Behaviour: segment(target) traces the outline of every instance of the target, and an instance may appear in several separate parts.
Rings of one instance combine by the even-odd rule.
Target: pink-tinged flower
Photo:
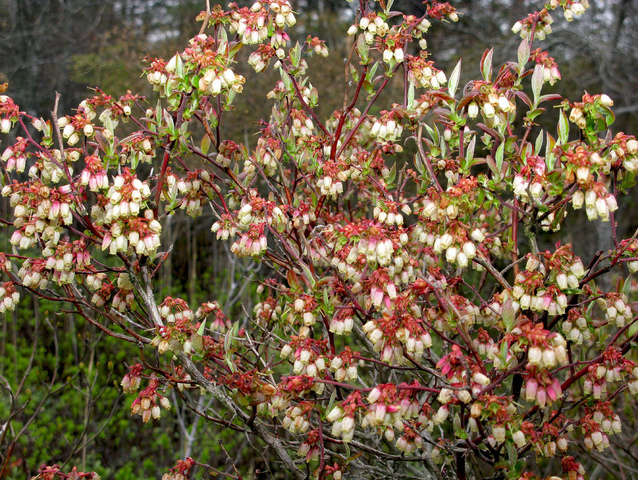
[[[374,286],[371,290],[370,298],[373,305],[377,307],[381,306],[383,302],[384,293],[382,289],[376,286]]]
[[[531,402],[535,400],[537,394],[538,388],[538,381],[534,378],[532,377],[527,380],[526,385],[526,400]]]
[[[547,393],[546,389],[541,387],[542,388],[538,388],[536,395],[537,401],[540,407],[544,408],[547,402]]]

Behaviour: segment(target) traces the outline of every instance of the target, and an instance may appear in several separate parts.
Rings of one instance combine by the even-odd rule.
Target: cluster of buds
[[[72,283],[75,277],[75,269],[84,269],[89,267],[91,260],[90,255],[83,240],[77,240],[71,244],[64,242],[60,243],[55,249],[48,247],[42,250],[43,257],[46,257],[46,268],[53,271],[52,279],[59,285],[63,285]]]
[[[134,217],[125,222],[121,221],[112,224],[104,236],[101,249],[106,250],[108,247],[110,255],[114,255],[120,252],[127,252],[129,247],[139,255],[147,255],[154,256],[160,245],[161,224],[154,217],[154,213],[150,208],[144,211],[144,218]]]
[[[182,322],[183,320],[192,321],[194,317],[192,310],[188,306],[187,302],[179,298],[174,298],[169,296],[160,304],[159,311],[162,318],[168,323]]]
[[[326,421],[333,423],[331,432],[334,437],[341,437],[344,443],[348,443],[353,440],[355,429],[355,411],[363,406],[360,392],[357,391],[352,393],[340,404],[335,405],[331,411],[326,416]]]
[[[605,318],[610,324],[614,324],[620,328],[624,326],[628,321],[632,319],[633,315],[631,307],[627,305],[628,301],[627,297],[622,293],[608,293],[605,298],[600,298],[597,300],[597,304],[605,313]]]
[[[124,392],[128,394],[136,392],[139,388],[141,383],[141,376],[143,371],[143,367],[141,363],[137,363],[129,367],[129,372],[125,375],[121,383]]]
[[[381,141],[388,141],[392,142],[400,139],[403,132],[403,128],[401,124],[397,122],[396,115],[392,112],[383,111],[380,118],[374,123],[370,131],[371,136],[378,138]]]
[[[394,428],[405,433],[396,442],[396,447],[410,454],[423,443],[415,438],[421,436],[411,428],[407,431],[404,422],[419,417],[421,409],[420,405],[409,388],[411,386],[418,386],[418,381],[413,384],[408,385],[404,383],[398,386],[401,390],[397,390],[397,386],[390,384],[379,385],[372,389],[367,397],[368,409],[362,422],[362,427],[369,427],[380,428],[384,433],[385,438],[389,441],[395,441],[395,436]]]
[[[64,156],[58,149],[52,149],[50,158],[43,152],[38,153],[39,159],[29,170],[29,177],[32,178],[40,177],[43,183],[50,184],[58,184],[63,178],[68,178],[73,175],[73,168],[69,163],[77,160],[81,157],[78,150],[65,149]],[[66,162],[65,168],[61,165],[63,161]],[[65,169],[68,171],[68,177]]]
[[[554,22],[549,12],[545,8],[542,11],[531,14],[525,19],[521,21],[517,21],[512,28],[512,32],[519,35],[524,39],[528,39],[533,30],[534,32],[534,39],[541,40],[545,39],[547,35],[552,32],[551,24]]]
[[[267,325],[272,322],[278,319],[282,312],[282,309],[280,305],[278,305],[276,299],[272,297],[268,297],[262,302],[256,304],[253,310],[257,322],[261,325]]]
[[[296,21],[291,5],[288,0],[274,0],[269,3],[269,7],[271,12],[275,13],[274,24],[281,28],[285,26],[291,26],[295,25]],[[255,10],[257,5],[259,5],[259,1],[253,5],[253,10]]]
[[[269,176],[274,175],[280,163],[282,152],[282,148],[279,141],[268,135],[264,135],[259,138],[254,156],[247,160],[244,170],[246,171],[249,166],[248,163],[253,162],[263,168],[265,175]]]
[[[610,159],[610,163],[614,163],[619,159],[621,160],[625,169],[630,172],[634,172],[638,170],[638,140],[633,136],[626,135],[620,131],[614,138],[611,143],[611,151],[609,155]]]
[[[569,120],[577,125],[581,129],[585,129],[587,125],[587,117],[597,117],[599,112],[600,107],[607,110],[615,103],[608,95],[604,94],[590,95],[592,94],[585,93],[582,98],[582,102],[573,102],[569,116]]]
[[[447,233],[436,239],[433,248],[435,253],[442,253],[442,250],[445,249],[445,257],[448,262],[452,264],[455,264],[462,268],[467,267],[471,261],[476,255],[476,247],[473,242],[469,241],[465,242],[461,245],[457,245],[450,243],[448,236],[451,236]],[[436,241],[440,241],[438,245]]]
[[[237,232],[234,220],[231,216],[227,214],[223,214],[220,219],[213,224],[211,228],[212,232],[216,233],[216,239],[227,240],[231,237],[234,237]]]
[[[485,119],[490,125],[495,126],[506,123],[506,119],[509,113],[514,113],[516,109],[515,103],[504,95],[495,92],[491,92],[482,98],[480,103],[480,111]],[[477,108],[470,105],[468,108],[468,115],[471,119],[473,115],[478,114]]]
[[[313,122],[311,118],[305,115],[304,111],[292,109],[290,113],[292,119],[292,123],[291,132],[294,136],[302,139],[306,139],[312,136],[314,130],[314,126]]]
[[[258,49],[251,54],[248,59],[247,63],[252,66],[256,73],[263,71],[267,67],[269,63],[271,58],[278,54],[280,49],[274,49],[271,45],[267,44],[259,45]]]
[[[550,285],[544,289],[544,279],[542,273],[529,271],[527,270],[518,274],[515,280],[515,285],[512,291],[512,296],[516,300],[515,305],[516,309],[520,308],[524,310],[530,309],[536,312],[547,312],[551,315],[563,315],[567,306],[567,296],[555,285]]]
[[[406,456],[414,452],[418,449],[421,449],[423,445],[423,439],[419,432],[409,426],[405,425],[403,435],[398,438],[396,442],[396,446],[398,450],[405,452]]]
[[[86,156],[85,160],[86,168],[82,171],[79,184],[86,186],[88,185],[90,191],[97,192],[97,191],[109,188],[109,182],[107,174],[100,157],[96,155]]]
[[[158,419],[161,417],[161,411],[160,406],[168,410],[171,406],[170,402],[167,397],[160,395],[157,391],[160,382],[155,378],[151,378],[147,387],[141,391],[138,397],[133,402],[131,408],[131,415],[141,415],[144,423],[148,422],[151,418]]]
[[[554,378],[545,370],[540,370],[532,366],[528,365],[528,378],[524,386],[526,400],[530,402],[536,402],[542,408],[555,401],[562,396],[562,389],[559,380]]]
[[[304,457],[306,462],[308,463],[313,460],[317,460],[320,454],[321,450],[320,445],[321,437],[319,429],[314,429],[307,434],[306,440],[302,442],[297,452],[299,456]]]
[[[550,56],[546,51],[543,51],[539,48],[532,52],[531,53],[530,58],[536,62],[537,64],[541,66],[543,75],[543,81],[552,85],[562,78],[556,62],[554,58]]]
[[[199,82],[199,89],[202,93],[214,96],[218,95],[223,92],[231,90],[237,93],[241,93],[246,79],[242,76],[234,73],[230,68],[218,69],[211,67],[205,71]]]
[[[575,461],[574,457],[570,456],[564,456],[561,460],[562,467],[567,480],[584,480],[585,470],[581,463]]]
[[[267,239],[265,232],[266,223],[262,222],[263,223],[254,223],[249,226],[248,231],[241,236],[239,240],[235,241],[231,247],[231,252],[240,257],[252,256],[257,257],[266,252],[267,248]]]
[[[108,204],[105,205],[104,212],[104,223],[109,224],[114,221],[120,219],[124,219],[137,216],[144,206],[146,201],[150,196],[150,189],[146,182],[140,180],[130,171],[127,168],[122,175],[118,175],[114,180],[112,185],[107,192]]]
[[[567,340],[572,342],[577,345],[582,344],[584,340],[589,340],[591,337],[591,332],[588,327],[588,322],[586,318],[579,309],[573,309],[568,312],[568,319],[562,322],[562,330],[565,335]]]
[[[17,137],[15,144],[6,148],[1,157],[2,161],[5,162],[5,168],[9,173],[15,169],[19,174],[25,171],[27,158],[26,153],[27,141],[22,137]]]
[[[376,238],[362,238],[354,245],[352,245],[345,260],[348,264],[353,265],[359,264],[360,256],[365,256],[365,259],[370,265],[375,263],[381,266],[386,266],[390,264],[394,258],[395,249],[392,240],[388,238],[384,239]]]
[[[280,354],[281,358],[286,359],[292,355],[294,361],[293,368],[293,372],[298,375],[303,375],[311,377],[317,377],[321,375],[326,368],[324,356],[326,352],[326,341],[320,341],[302,336],[293,336],[291,342],[283,346]],[[317,383],[318,388],[323,389],[323,384]]]
[[[588,368],[588,373],[584,383],[584,391],[587,395],[591,394],[596,399],[600,399],[606,392],[608,383],[624,381],[627,376],[633,379],[628,383],[632,383],[638,374],[638,368],[635,363],[623,357],[622,353],[616,348],[611,347],[603,352],[603,361],[600,363],[591,363]]]
[[[406,353],[411,356],[414,361],[421,361],[426,350],[432,346],[432,339],[430,333],[420,327],[410,329],[403,327],[396,329],[395,336],[403,345]]]
[[[187,457],[186,459],[182,460],[178,460],[176,466],[170,469],[170,473],[166,473],[163,475],[161,480],[187,480],[191,477],[189,475],[193,466],[195,465],[195,461],[191,457]]]
[[[9,281],[4,283],[0,287],[0,313],[3,313],[7,311],[14,311],[20,299],[20,295],[18,291],[15,290],[14,282]]]
[[[291,406],[286,409],[285,416],[282,421],[282,425],[293,434],[307,432],[311,424],[310,423],[309,418],[314,406],[313,402],[303,401],[297,405]]]
[[[130,280],[128,273],[120,273],[117,277],[116,283],[118,290],[113,297],[112,302],[112,307],[116,309],[120,312],[124,312],[128,308],[132,308],[135,303],[134,287]]]
[[[179,207],[186,210],[187,215],[195,218],[201,215],[203,211],[203,204],[207,199],[207,193],[210,189],[207,183],[210,179],[209,173],[205,170],[191,171],[185,178],[178,179],[175,184],[178,193],[183,196]]]
[[[213,321],[208,328],[212,331],[223,335],[231,326],[230,321],[221,308],[217,301],[207,302],[202,304],[195,313],[195,320],[200,321],[200,322],[212,315],[214,316]]]
[[[343,471],[345,470],[345,466],[341,464],[335,463],[332,466],[328,465],[324,467],[324,471],[323,472],[326,477],[332,476],[333,480],[342,480],[343,476]]]
[[[531,329],[526,332],[526,337],[529,341],[529,345],[527,353],[529,366],[536,366],[542,369],[552,369],[559,364],[562,364],[567,361],[566,341],[559,333],[548,333],[542,329],[542,325],[538,324],[535,328]]]
[[[329,196],[335,198],[339,195],[343,193],[343,182],[337,179],[335,181],[331,176],[327,175],[317,180],[316,185],[320,189],[321,195]]]
[[[542,178],[535,178],[532,182],[525,176],[517,173],[514,177],[512,185],[514,194],[524,203],[535,203],[535,201],[541,198],[545,192]]]
[[[349,28],[347,33],[351,36],[356,34],[360,31],[363,33],[366,44],[374,44],[375,34],[380,37],[384,37],[390,29],[384,18],[373,12],[362,17],[358,25],[353,25]]]
[[[13,124],[13,120],[18,117],[19,112],[19,108],[15,104],[11,98],[6,95],[0,95],[0,112],[2,115],[0,122],[0,133],[5,134],[9,133],[11,129]]]
[[[579,287],[579,282],[584,276],[586,272],[581,260],[578,258],[570,265],[568,265],[566,269],[555,271],[554,280],[560,290],[575,289]]]
[[[608,402],[598,402],[592,408],[587,408],[585,416],[581,418],[581,426],[585,435],[584,440],[585,446],[590,450],[596,447],[600,452],[609,445],[608,436],[622,432],[622,424],[619,416],[612,411]]]
[[[291,323],[297,318],[300,317],[301,321],[304,326],[309,327],[316,323],[315,311],[317,308],[317,302],[311,295],[304,294],[297,298],[296,298],[293,304],[293,314],[288,318]]]
[[[255,2],[250,9],[246,8],[236,8],[231,14],[230,28],[229,29],[231,33],[236,33],[240,38],[242,43],[247,44],[257,44],[262,42],[268,38],[268,28],[269,18],[267,12],[260,2]]]
[[[325,46],[325,42],[317,37],[308,36],[306,40],[306,44],[311,50],[314,53],[321,56],[326,57],[330,54],[326,45]]]
[[[358,379],[358,375],[356,361],[353,357],[353,353],[349,347],[345,347],[344,351],[340,354],[333,357],[330,363],[329,369],[334,373],[335,380],[339,382],[346,382],[356,380]]]
[[[87,280],[90,277],[92,278],[92,284],[97,288],[90,301],[98,307],[102,308],[111,297],[115,288],[113,284],[108,281],[103,280],[107,280],[105,274],[104,277],[98,276],[87,276]]]
[[[616,198],[610,193],[606,189],[602,183],[595,183],[592,188],[588,189],[584,194],[581,190],[577,190],[572,196],[572,205],[574,209],[580,209],[585,204],[587,216],[589,220],[594,220],[599,217],[603,221],[609,221],[611,213],[618,209]]]
[[[375,206],[373,213],[374,218],[380,222],[389,226],[402,226],[404,223],[404,219],[403,214],[409,215],[411,214],[411,210],[410,206],[406,204],[401,206],[396,204],[397,203],[389,202],[379,201],[379,205]],[[403,213],[399,212],[399,206]]]
[[[565,2],[563,6],[564,10],[564,16],[567,21],[572,21],[574,16],[582,15],[589,6],[589,0],[581,0],[579,1]],[[551,0],[549,5],[553,8],[557,8],[560,4],[559,0]]]
[[[155,61],[146,75],[147,80],[152,87],[154,91],[158,91],[160,94],[160,96],[165,96],[166,88],[170,86],[169,82],[169,78],[166,74],[164,67],[165,66],[163,62]]]
[[[416,87],[425,88],[429,90],[437,90],[446,83],[447,78],[444,72],[434,67],[434,63],[432,61],[428,61],[425,55],[417,57],[416,56],[408,55],[405,63],[408,73],[408,81]]]
[[[354,322],[351,309],[342,309],[337,311],[334,316],[330,319],[329,326],[329,331],[337,335],[346,335],[350,334],[354,326]]]
[[[69,118],[65,116],[58,119],[58,126],[62,131],[62,137],[67,140],[67,144],[70,146],[77,144],[80,138],[73,123],[70,122]],[[85,128],[86,132],[91,132],[86,136],[93,135],[93,128],[91,124],[87,124]]]
[[[399,38],[395,38],[399,35],[394,35],[389,37],[383,42],[379,42],[379,48],[383,49],[382,57],[384,62],[389,63],[391,66],[404,60],[404,50],[405,46]]]

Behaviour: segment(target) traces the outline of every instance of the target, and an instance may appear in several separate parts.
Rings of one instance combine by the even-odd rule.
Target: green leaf
[[[631,275],[625,279],[623,287],[623,293],[627,298],[631,298]]]
[[[454,98],[459,81],[461,70],[461,66],[462,60],[460,59],[456,65],[448,80],[448,92],[450,97]]]
[[[298,68],[300,64],[301,58],[302,49],[298,41],[295,45],[294,47],[290,49],[290,57],[293,67]]]
[[[621,183],[619,186],[620,192],[626,193],[631,188],[636,185],[636,172],[623,171],[623,174]]]
[[[567,143],[569,134],[569,123],[565,113],[562,109],[559,114],[558,135],[559,145],[563,145]]]
[[[200,148],[203,154],[206,155],[209,151],[211,143],[211,140],[208,134],[205,134],[202,139]]]
[[[440,139],[440,135],[437,127],[434,124],[434,128],[431,127],[427,124],[423,124],[426,129],[430,137],[435,145],[438,145],[440,142],[439,137]]]
[[[485,51],[482,57],[481,62],[481,70],[484,81],[491,81],[492,72],[492,68],[493,48]]]
[[[546,110],[543,108],[537,108],[528,112],[527,111],[526,117],[531,121],[532,121],[538,116],[544,112]]]
[[[507,448],[509,462],[512,464],[516,463],[518,459],[517,451],[514,445],[511,441],[507,441],[509,442],[506,442],[506,450]]]
[[[495,156],[495,160],[496,166],[500,174],[501,171],[502,173],[502,169],[504,158],[504,156],[505,142],[502,142],[497,149]]]
[[[516,311],[513,305],[512,299],[509,296],[504,303],[502,309],[502,319],[505,326],[507,332],[510,332],[514,325],[516,313]]]
[[[205,332],[206,320],[203,320],[205,321],[201,322],[200,326],[197,331],[197,334],[201,336],[203,336],[204,332]]]
[[[175,75],[181,79],[184,75],[184,64],[181,58],[181,55],[177,54],[176,55]]]
[[[544,139],[544,131],[541,131],[538,136],[535,142],[534,153],[538,156],[540,151],[541,151]]]
[[[474,157],[475,148],[476,142],[476,135],[474,135],[468,145],[466,151],[466,160],[468,163],[468,167],[472,165],[472,161]]]
[[[415,92],[415,87],[414,83],[410,83],[408,89],[408,95],[407,97],[408,103],[406,107],[409,111],[410,110],[414,108]]]
[[[232,329],[229,329],[225,336],[224,341],[224,349],[225,353],[224,358],[232,373],[236,371],[236,367],[232,359],[232,353],[235,351],[231,348],[232,346],[232,342],[238,331],[239,327],[239,323],[237,322],[233,324]]]
[[[326,415],[332,411],[336,398],[337,393],[337,389],[335,387],[332,392],[329,402],[325,409],[324,414]]]
[[[280,68],[279,71],[280,71],[280,75],[284,84],[285,88],[289,91],[293,91],[294,87],[291,79],[289,75],[285,72],[283,68]]]
[[[518,69],[519,77],[523,73],[525,66],[529,60],[530,52],[530,47],[528,39],[523,39],[520,44],[518,48]]]
[[[360,75],[355,66],[351,63],[349,63],[349,69],[352,79],[354,82],[358,82],[360,77]]]
[[[357,40],[357,52],[359,56],[361,61],[360,63],[365,65],[365,64],[369,63],[370,58],[369,55],[369,47],[365,40],[364,35],[360,34]]]
[[[388,178],[386,180],[387,185],[389,186],[393,183],[396,176],[396,163],[394,163],[390,169]]]
[[[537,106],[541,92],[543,84],[543,69],[542,65],[536,64],[534,72],[532,76],[532,90],[534,97],[534,102]]]

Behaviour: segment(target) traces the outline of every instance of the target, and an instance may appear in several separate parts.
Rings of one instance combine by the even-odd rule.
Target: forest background
[[[125,373],[122,363],[134,363],[135,347],[99,337],[93,327],[78,317],[60,312],[46,302],[22,301],[19,308],[0,320],[0,375],[12,385],[25,407],[12,427],[22,433],[2,478],[31,478],[41,463],[71,465],[100,472],[102,478],[125,479],[157,478],[179,459],[191,456],[229,471],[233,465],[249,465],[255,456],[246,437],[221,438],[211,433],[210,426],[182,406],[157,422],[145,424],[130,415],[130,399],[122,395],[119,383]],[[59,111],[70,112],[96,86],[116,97],[129,91],[152,94],[146,79],[140,76],[146,55],[168,59],[200,29],[193,20],[204,7],[203,1],[0,0],[0,83],[8,82],[12,98],[32,115],[50,117],[56,91],[61,94]],[[584,90],[607,93],[615,101],[616,130],[637,131],[638,120],[638,5],[632,0],[592,2],[591,11],[572,29],[561,19],[544,47],[555,57],[566,80],[553,87],[556,92],[576,99]],[[215,298],[231,318],[246,317],[253,309],[257,280],[266,274],[249,259],[237,259],[211,238],[208,221],[192,222],[189,216],[177,213],[163,230],[163,244],[173,245],[173,254],[161,269],[162,292],[187,299],[192,306]],[[520,14],[534,8],[524,0],[488,1],[474,0],[454,2],[461,14],[459,22],[438,28],[428,39],[438,67],[449,73],[460,57],[478,59],[485,49],[494,46],[496,60],[515,49],[519,41],[509,30]],[[343,78],[343,61],[350,47],[342,41],[351,22],[352,6],[340,0],[296,1],[300,26],[294,30],[302,41],[309,33],[324,39],[332,54],[326,58],[317,55],[309,61],[314,83],[319,91],[326,92],[335,78]],[[268,118],[270,105],[261,98],[242,95],[235,100],[236,132],[226,132],[251,144],[260,118]],[[601,462],[589,478],[615,478],[620,464],[638,456],[635,433],[612,440],[620,454],[591,460]],[[560,233],[543,238],[549,244],[558,240],[575,243],[576,250],[587,257],[611,240],[595,223],[569,230],[573,238],[562,238]],[[318,112],[324,118],[341,105],[341,95],[324,96]],[[252,81],[272,85],[277,73],[255,76],[248,71],[237,71]],[[423,7],[419,1],[404,0],[400,8],[418,15]],[[9,236],[0,232],[0,241],[5,249],[9,247]],[[638,217],[625,222],[628,229],[636,229]],[[33,328],[33,317],[40,316],[39,331]],[[0,208],[7,212],[9,202],[3,199]],[[4,411],[0,400],[0,424]]]

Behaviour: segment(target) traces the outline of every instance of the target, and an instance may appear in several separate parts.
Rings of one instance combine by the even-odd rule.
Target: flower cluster
[[[542,11],[531,14],[525,19],[521,21],[517,21],[512,28],[512,32],[520,35],[524,39],[528,39],[534,31],[534,39],[541,40],[545,39],[546,35],[550,34],[552,31],[551,25],[553,20],[548,10],[544,9]]]
[[[128,394],[136,392],[139,388],[141,383],[141,376],[143,371],[143,367],[141,363],[136,363],[129,368],[129,372],[124,377],[121,383],[124,392]]]
[[[323,374],[326,369],[325,354],[326,346],[325,341],[320,341],[309,338],[299,337],[292,337],[291,342],[283,346],[280,354],[283,359],[287,359],[292,355],[294,360],[293,367],[293,372],[297,375],[306,375],[312,377],[317,377]],[[322,389],[323,384],[319,383],[316,388]]]
[[[0,313],[3,313],[7,311],[14,311],[20,299],[20,295],[18,291],[15,290],[15,286],[14,282],[9,281],[4,283],[0,286]]]
[[[350,35],[354,35],[361,31],[367,44],[372,44],[375,40],[375,36],[384,37],[389,30],[389,26],[383,17],[373,12],[361,18],[358,25],[353,25],[349,28],[348,33]]]
[[[151,418],[158,419],[161,417],[161,407],[168,410],[171,406],[170,402],[167,397],[164,396],[157,392],[160,385],[158,378],[151,378],[147,387],[139,393],[138,397],[133,402],[131,406],[131,411],[132,415],[141,415],[144,423],[148,422]]]
[[[445,72],[434,67],[434,62],[427,60],[427,57],[424,53],[419,56],[407,55],[406,58],[405,63],[408,73],[408,81],[417,87],[434,90],[438,90],[440,88],[446,83],[447,79]]]

